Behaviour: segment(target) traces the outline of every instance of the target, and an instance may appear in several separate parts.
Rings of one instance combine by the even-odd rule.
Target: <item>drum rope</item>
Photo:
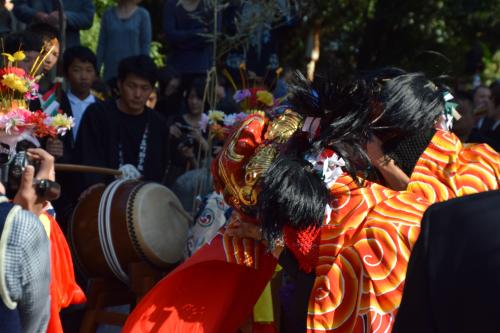
[[[135,200],[139,191],[146,185],[151,184],[146,182],[138,185],[131,191],[128,201],[127,200],[126,219],[127,227],[132,244],[135,250],[139,257],[149,264],[155,266],[155,264],[147,257],[142,248],[139,240],[137,236],[136,229],[133,222],[134,220],[134,208]]]
[[[99,206],[98,224],[99,228],[99,238],[105,259],[113,273],[122,281],[127,284],[129,281],[128,276],[122,268],[118,260],[113,244],[111,229],[111,206],[113,198],[117,190],[125,180],[117,180],[110,184],[106,189],[102,196]]]
[[[98,223],[99,231],[99,239],[104,256],[107,263],[109,267],[116,276],[119,277],[119,273],[115,266],[113,261],[111,257],[110,251],[108,247],[108,241],[106,235],[106,223],[105,208],[107,204],[110,191],[114,186],[115,182],[107,186],[101,198],[99,205]]]

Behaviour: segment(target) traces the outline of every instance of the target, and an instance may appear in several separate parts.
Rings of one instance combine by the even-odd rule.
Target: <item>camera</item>
[[[185,125],[179,124],[178,126],[182,133],[182,135],[180,139],[180,144],[186,147],[187,147],[191,148],[195,146],[195,139],[192,137],[191,132],[193,129],[192,127]]]
[[[27,150],[30,146],[22,143],[18,144],[18,148],[15,152],[11,152],[8,146],[0,142],[0,181],[5,187],[7,197],[12,198],[15,196],[20,187],[22,177],[26,166],[29,165],[33,165],[35,169],[35,176],[39,169],[39,162],[31,160],[27,154]],[[38,197],[49,201],[57,199],[60,195],[60,186],[58,183],[44,179],[42,180],[34,179],[35,190]]]

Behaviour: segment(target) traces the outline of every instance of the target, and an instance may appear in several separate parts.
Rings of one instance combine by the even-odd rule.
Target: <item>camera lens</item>
[[[8,164],[10,157],[10,155],[9,154],[1,153],[0,154],[0,165],[3,165]]]
[[[36,186],[36,192],[39,197],[50,201],[57,200],[60,196],[61,192],[61,188],[59,184],[56,182],[51,181],[44,179],[43,180],[37,181],[34,182]]]
[[[9,163],[11,158],[11,154],[10,147],[7,145],[3,143],[0,143],[0,165],[4,165]]]

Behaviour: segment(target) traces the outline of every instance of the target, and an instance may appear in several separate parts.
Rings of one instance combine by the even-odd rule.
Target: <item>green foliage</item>
[[[330,69],[334,67],[341,73],[348,73],[357,68],[372,68],[385,65],[395,65],[411,70],[423,70],[437,75],[448,74],[454,76],[472,75],[465,69],[467,52],[477,43],[484,45],[484,49],[491,51],[485,53],[486,76],[491,76],[492,70],[496,62],[494,55],[498,48],[498,37],[500,33],[500,1],[496,0],[407,0],[403,1],[385,0],[300,0],[302,23],[288,34],[289,46],[285,46],[283,56],[287,62],[294,64],[304,64],[304,41],[310,31],[316,26],[320,26],[322,47],[319,68]]]
[[[81,31],[80,36],[82,45],[83,45],[89,48],[95,52],[96,52],[99,34],[100,28],[100,17],[96,16],[95,15],[94,20],[92,27],[89,30]]]
[[[94,0],[94,4],[96,8],[96,15],[100,17],[101,17],[104,11],[111,6],[115,4],[116,4],[117,1],[115,0]]]
[[[159,42],[155,41],[153,41],[151,45],[150,51],[150,55],[153,60],[158,67],[161,68],[165,66],[165,56],[162,51],[162,49],[163,45]]]
[[[483,60],[485,64],[485,68],[483,73],[483,77],[485,81],[489,84],[494,81],[500,79],[500,50],[497,50],[493,55],[489,55],[489,57],[485,57]]]
[[[307,61],[306,56],[307,40],[311,32],[319,27],[321,34],[321,54],[318,67],[321,71],[334,69],[339,73],[349,74],[355,69],[391,65],[399,66],[411,70],[422,70],[437,75],[467,76],[473,74],[466,67],[467,52],[476,44],[481,44],[484,51],[484,78],[491,81],[500,75],[500,58],[498,40],[500,33],[500,0],[406,0],[402,1],[386,0],[287,0],[291,3],[296,2],[300,8],[299,21],[293,28],[284,29],[280,49],[282,63],[302,69]],[[161,13],[163,1],[155,0],[144,0],[142,4],[150,11],[153,22],[155,40],[160,40],[162,22]],[[92,29],[83,33],[82,38],[84,44],[94,49],[97,43],[99,19],[96,20]],[[162,65],[163,58],[161,44],[154,42],[151,49],[151,55],[158,65]],[[94,0],[99,18],[105,9],[114,4],[117,0]],[[218,35],[220,49],[228,48],[226,44],[237,44],[241,41],[227,40]],[[218,0],[219,5],[232,1],[248,1],[246,0]]]

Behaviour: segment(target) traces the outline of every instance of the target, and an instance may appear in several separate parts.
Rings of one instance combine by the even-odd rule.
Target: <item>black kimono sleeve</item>
[[[109,138],[110,134],[109,122],[105,105],[100,103],[96,103],[89,106],[84,115],[81,121],[76,141],[74,156],[73,160],[77,163],[83,165],[102,167],[111,167],[109,161],[109,156],[113,153],[109,151]],[[94,184],[107,182],[108,177],[104,175],[91,173],[81,175],[81,189],[83,190]]]

